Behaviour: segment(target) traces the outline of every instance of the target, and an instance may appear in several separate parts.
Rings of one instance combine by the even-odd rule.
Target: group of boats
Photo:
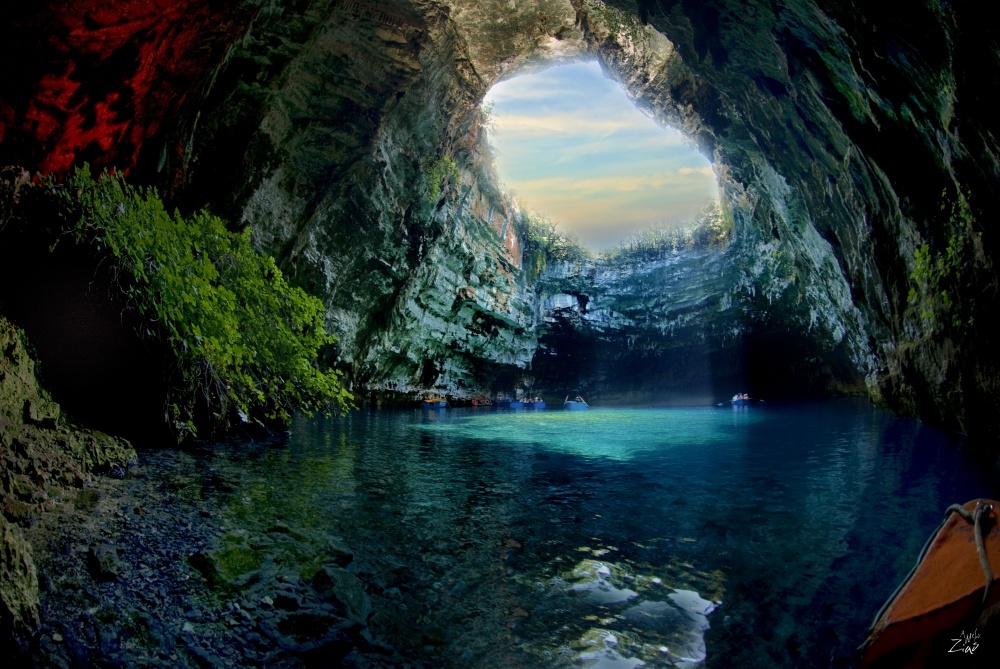
[[[502,408],[520,408],[543,409],[548,405],[539,397],[520,400],[507,398],[500,398],[495,402],[488,399],[475,399],[471,401],[472,406],[496,406]]]
[[[494,407],[516,409],[522,408],[529,409],[543,409],[547,407],[546,402],[539,397],[520,399],[498,394],[497,400],[493,400],[486,398],[473,398],[469,404],[474,407]],[[734,395],[730,402],[735,407],[758,405],[764,405],[764,400],[757,398],[753,398],[744,393]],[[579,395],[571,399],[567,395],[563,403],[563,408],[567,410],[578,411],[589,409],[589,404]],[[421,401],[422,409],[442,409],[450,406],[448,399],[441,397],[431,397]]]
[[[511,398],[507,396],[499,395],[496,401],[485,398],[477,398],[470,401],[472,407],[493,407],[513,409],[546,409],[547,403],[539,397],[519,399]],[[425,410],[444,409],[451,405],[445,397],[430,397],[421,401],[421,408]],[[563,409],[577,411],[589,409],[589,406],[583,398],[578,396],[571,400],[568,395],[563,404]]]

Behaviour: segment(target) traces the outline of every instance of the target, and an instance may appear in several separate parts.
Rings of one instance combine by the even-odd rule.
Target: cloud
[[[498,153],[497,164],[504,181],[526,206],[545,213],[588,243],[606,245],[609,239],[620,239],[654,222],[691,220],[708,200],[717,196],[717,182],[710,164],[678,131],[662,128],[638,111],[616,83],[605,78],[596,63],[555,67],[535,75],[522,76],[495,86],[489,97],[495,101],[493,141]]]
[[[709,166],[705,166],[701,167],[683,167],[678,170],[678,174],[684,176],[708,176],[714,178],[715,176],[713,169]]]
[[[497,133],[510,138],[517,136],[547,135],[554,133],[577,135],[584,137],[596,135],[600,136],[636,129],[644,130],[640,119],[630,118],[610,118],[590,117],[568,113],[553,113],[545,115],[502,115],[495,123]],[[647,118],[646,123],[652,123]]]
[[[601,193],[630,193],[655,189],[682,188],[686,191],[696,192],[700,190],[704,192],[709,192],[714,184],[714,174],[710,168],[696,169],[682,168],[676,172],[653,174],[643,174],[620,176],[610,176],[576,179],[560,176],[518,182],[518,191],[539,193],[546,192],[562,192],[583,195]]]

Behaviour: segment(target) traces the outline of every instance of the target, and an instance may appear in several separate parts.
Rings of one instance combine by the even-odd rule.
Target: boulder
[[[372,605],[369,597],[365,590],[362,582],[352,573],[335,564],[325,564],[312,578],[311,583],[319,595],[327,602],[334,605],[338,614],[364,626],[372,612]]]
[[[122,565],[115,547],[108,544],[98,544],[90,547],[87,554],[87,566],[92,577],[98,581],[107,581],[116,579],[121,575]]]

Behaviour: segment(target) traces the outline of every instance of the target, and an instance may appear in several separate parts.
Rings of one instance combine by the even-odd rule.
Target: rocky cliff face
[[[708,405],[732,394],[731,388],[744,388],[746,381],[741,365],[743,319],[733,294],[735,272],[726,253],[714,250],[683,250],[663,252],[641,258],[598,259],[575,263],[561,263],[546,269],[538,283],[543,326],[534,363],[535,388],[548,394],[582,393],[588,401],[603,404],[616,401],[631,403],[696,402]]]
[[[811,321],[813,314],[797,305],[782,303],[782,293],[794,280],[779,259],[761,253],[761,244],[754,238],[727,240],[723,243],[699,244],[678,234],[673,248],[646,250],[636,247],[584,261],[558,263],[545,269],[536,284],[539,313],[539,348],[532,362],[533,390],[551,394],[579,391],[595,403],[710,404],[728,399],[735,392],[751,390],[756,398],[791,399],[859,390],[862,380],[842,343]]]
[[[206,197],[216,205],[228,207],[233,218],[251,227],[257,245],[273,253],[288,274],[323,298],[329,308],[329,325],[339,338],[341,363],[351,370],[357,390],[410,393],[426,389],[462,396],[476,392],[482,384],[479,372],[494,365],[527,365],[534,349],[527,293],[516,277],[520,256],[515,209],[496,181],[476,106],[489,85],[468,60],[468,45],[444,6],[425,4],[314,3],[299,15],[289,7],[270,15],[265,9],[216,76],[236,82],[236,92],[224,89],[211,96],[203,113],[214,121],[192,135],[191,149],[182,156],[191,176],[177,191],[181,198]],[[202,195],[206,173],[218,173],[214,153],[220,137],[248,141],[249,159],[227,189]]]
[[[66,423],[59,407],[37,383],[34,360],[29,356],[24,335],[0,316],[0,648],[8,652],[8,645],[30,633],[38,623],[38,580],[29,544],[23,537],[18,525],[30,526],[40,513],[71,500],[76,488],[82,487],[94,472],[122,476],[136,455],[132,446],[123,440],[100,433],[81,430]]]
[[[955,427],[986,429],[997,376],[991,334],[975,325],[977,311],[996,300],[996,284],[983,216],[995,210],[996,146],[979,88],[970,78],[969,62],[997,64],[997,43],[992,16],[927,2],[905,16],[838,3],[787,3],[778,9],[734,3],[640,2],[637,11],[671,40],[697,85],[673,89],[673,101],[697,110],[701,140],[727,168],[726,178],[751,229],[771,235],[796,280],[780,292],[804,301],[820,330],[843,342],[856,366],[867,373],[869,389],[894,407]],[[656,100],[640,88],[637,96]]]
[[[3,160],[56,169],[72,157],[134,167],[134,177],[161,184],[184,207],[208,205],[253,230],[257,245],[272,252],[291,276],[326,299],[329,323],[340,336],[340,358],[358,384],[375,390],[466,389],[489,382],[478,373],[493,366],[527,367],[535,346],[527,293],[519,281],[516,212],[490,175],[478,127],[477,104],[496,80],[564,58],[595,57],[649,115],[682,129],[712,158],[745,251],[736,279],[761,309],[759,331],[794,325],[832,357],[821,364],[866,377],[869,392],[892,407],[954,428],[989,433],[999,428],[993,407],[1000,375],[986,316],[996,302],[995,245],[983,222],[997,209],[1000,146],[981,73],[999,71],[996,9],[988,3],[954,6],[928,1],[897,10],[821,0],[792,0],[776,5],[728,0],[539,0],[531,2],[326,1],[209,3],[192,0],[183,9],[190,26],[168,11],[152,17],[79,6],[19,9],[6,55],[28,63],[0,107]],[[204,49],[185,48],[194,35]]]

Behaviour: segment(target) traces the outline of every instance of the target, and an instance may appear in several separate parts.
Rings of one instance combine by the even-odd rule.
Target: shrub
[[[917,316],[923,328],[930,334],[949,329],[956,331],[974,325],[977,295],[989,284],[981,280],[983,274],[991,275],[983,250],[982,233],[978,222],[965,195],[960,191],[951,199],[945,190],[941,196],[942,206],[941,214],[948,237],[947,245],[936,251],[926,242],[915,248],[913,268],[909,275],[910,283],[907,302],[908,309]]]
[[[427,164],[424,169],[424,173],[428,189],[427,200],[430,204],[438,201],[448,183],[459,180],[461,174],[456,162],[450,157],[444,156]]]
[[[522,266],[532,281],[540,275],[549,262],[577,262],[591,257],[591,253],[575,238],[561,231],[555,223],[542,215],[532,213],[522,215],[519,220],[519,230],[523,243]]]
[[[652,259],[687,249],[722,249],[729,245],[732,232],[732,219],[727,215],[718,201],[711,201],[695,219],[685,226],[668,226],[650,227],[632,235],[623,241],[618,248],[607,251],[602,255],[607,259],[622,261],[638,261]]]
[[[336,413],[350,407],[353,399],[343,386],[340,371],[322,368],[317,361],[323,349],[335,341],[324,329],[322,302],[287,283],[272,258],[253,250],[248,232],[228,232],[222,220],[202,210],[186,219],[178,213],[168,213],[156,191],[133,188],[122,177],[105,173],[95,180],[86,166],[69,175],[62,193],[78,216],[73,228],[77,238],[114,257],[118,283],[132,308],[140,314],[141,336],[166,338],[178,364],[172,382],[174,389],[166,410],[169,423],[183,435],[196,432],[191,408],[199,399],[210,409],[213,427],[227,428],[240,422],[288,422],[295,411]]]

